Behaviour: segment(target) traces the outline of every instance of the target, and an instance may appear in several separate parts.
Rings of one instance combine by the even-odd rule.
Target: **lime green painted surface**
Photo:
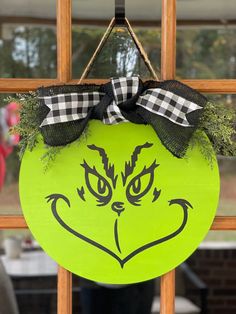
[[[44,250],[59,264],[72,272],[95,281],[120,284],[144,281],[158,276],[172,269],[185,260],[197,247],[207,233],[213,220],[218,203],[219,193],[219,178],[217,162],[211,168],[196,147],[187,153],[188,158],[178,159],[165,149],[150,126],[125,123],[109,126],[97,121],[91,121],[87,133],[87,137],[64,148],[47,172],[43,172],[43,165],[40,159],[44,152],[44,146],[41,141],[32,152],[27,151],[22,162],[20,176],[20,197],[24,215],[33,234]]]

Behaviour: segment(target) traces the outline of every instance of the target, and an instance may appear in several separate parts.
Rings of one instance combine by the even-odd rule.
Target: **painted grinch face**
[[[96,169],[96,166],[91,166],[84,160],[81,165],[85,171],[85,180],[87,192],[95,198],[98,206],[107,206],[107,209],[113,211],[118,215],[114,215],[114,238],[116,250],[112,251],[103,245],[73,229],[61,218],[57,208],[58,199],[64,200],[70,208],[70,199],[65,195],[61,194],[52,194],[46,197],[48,202],[52,201],[51,209],[54,216],[61,226],[71,234],[105,252],[118,261],[122,268],[131,259],[143,251],[157,245],[176,237],[184,228],[188,219],[188,207],[193,207],[186,199],[173,199],[168,202],[170,206],[175,204],[180,206],[184,212],[180,214],[183,216],[181,224],[176,230],[164,236],[141,246],[122,259],[122,249],[119,242],[119,218],[121,214],[131,206],[142,206],[142,199],[151,190],[153,196],[152,203],[156,202],[162,192],[153,186],[155,175],[155,170],[159,165],[155,160],[147,167],[145,165],[140,173],[133,175],[136,165],[143,149],[148,149],[154,144],[146,142],[145,144],[136,146],[131,156],[130,161],[125,162],[124,171],[118,174],[115,173],[115,165],[110,163],[107,155],[104,149],[93,144],[86,147],[98,153],[104,170],[102,174]],[[113,199],[113,195],[117,185],[117,181],[120,176],[124,197],[120,200]],[[82,201],[86,203],[85,187],[83,186],[77,189],[78,194]],[[155,211],[154,205],[148,204],[152,206]]]
[[[188,153],[188,159],[178,159],[166,150],[150,127],[125,123],[113,126],[106,126],[97,121],[91,121],[86,139],[65,148],[49,170],[44,174],[39,158],[43,153],[42,143],[31,153],[27,151],[22,164],[20,183],[21,202],[29,227],[41,245],[58,263],[75,273],[93,280],[109,283],[129,283],[150,279],[172,269],[190,255],[201,241],[212,221],[217,204],[219,188],[217,165],[210,167],[197,148]]]

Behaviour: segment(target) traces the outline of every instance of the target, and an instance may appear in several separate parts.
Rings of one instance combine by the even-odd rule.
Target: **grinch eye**
[[[107,204],[110,200],[112,196],[112,189],[109,183],[102,175],[98,173],[95,167],[91,168],[84,160],[84,163],[80,165],[85,169],[85,179],[87,187],[91,194],[95,197],[96,197],[98,203],[101,203],[97,206],[102,206]]]
[[[127,186],[126,191],[126,196],[129,202],[134,205],[136,206],[140,206],[140,204],[137,204],[144,195],[146,195],[152,186],[154,179],[154,170],[160,165],[156,164],[156,159],[149,168],[144,167],[144,169],[136,176],[131,180]]]

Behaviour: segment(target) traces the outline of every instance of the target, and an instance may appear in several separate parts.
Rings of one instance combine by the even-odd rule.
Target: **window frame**
[[[0,78],[0,93],[26,92],[32,90],[34,90],[43,85],[64,84],[75,84],[79,81],[72,78],[72,0],[57,0],[57,79],[19,79],[10,78],[6,79]],[[162,16],[161,29],[162,35],[161,58],[161,80],[175,79],[176,63],[176,0],[162,0]],[[190,80],[182,80],[182,82],[203,93],[236,94],[236,80],[228,79],[209,80],[205,79],[192,79]],[[58,271],[58,301],[57,314],[72,314],[72,273],[59,266]],[[174,269],[161,277],[161,303],[160,314],[175,314],[175,271]],[[24,229],[28,228],[25,220],[23,216],[5,215],[7,216],[0,216],[0,229]],[[236,230],[236,216],[216,216],[210,230]],[[92,83],[101,84],[107,80],[95,79],[86,79],[81,83]]]

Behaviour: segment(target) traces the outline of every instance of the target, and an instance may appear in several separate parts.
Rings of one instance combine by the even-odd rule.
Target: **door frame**
[[[0,93],[15,93],[32,91],[43,85],[64,84],[74,84],[78,83],[78,79],[72,79],[72,0],[57,0],[57,79],[23,79],[7,78],[9,79],[0,78]],[[162,35],[161,58],[161,78],[164,80],[175,78],[176,64],[176,0],[162,0],[162,18],[161,29]],[[236,94],[236,79],[221,79],[217,80],[197,79],[183,80],[181,81],[202,93]],[[72,314],[72,273],[59,266],[58,271],[58,303],[57,314]],[[161,305],[160,314],[175,314],[175,271],[174,269],[161,277]],[[17,216],[7,215],[5,216],[0,216],[0,229],[26,229],[27,225],[23,216]],[[236,216],[216,216],[210,230],[236,230]],[[86,79],[81,83],[92,83],[101,84],[107,80],[95,79]]]

